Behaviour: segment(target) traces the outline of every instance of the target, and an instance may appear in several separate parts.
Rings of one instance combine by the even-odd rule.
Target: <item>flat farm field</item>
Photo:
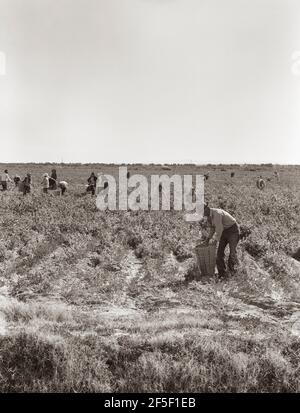
[[[152,174],[203,174],[209,172],[209,178],[205,183],[205,194],[211,206],[223,208],[235,216],[238,222],[251,230],[251,234],[240,242],[238,249],[240,265],[235,276],[221,282],[213,278],[196,279],[194,248],[201,236],[201,225],[184,221],[182,211],[101,211],[97,209],[95,196],[84,195],[87,179],[92,171],[118,175],[118,165],[91,165],[14,164],[0,166],[9,170],[10,176],[32,173],[34,186],[32,193],[25,197],[14,189],[0,193],[0,392],[300,392],[300,263],[290,256],[299,246],[300,180],[300,167],[272,165],[214,166],[170,165],[168,169],[158,165],[128,165],[131,174],[142,174],[148,177]],[[58,179],[69,182],[68,192],[62,197],[42,194],[41,187],[42,174],[57,169]],[[255,185],[259,174],[266,180],[266,188],[261,192]],[[279,181],[274,176],[274,170],[279,171]]]

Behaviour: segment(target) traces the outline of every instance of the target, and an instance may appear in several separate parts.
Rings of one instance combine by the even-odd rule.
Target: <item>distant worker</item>
[[[15,187],[18,187],[20,182],[21,182],[21,179],[19,175],[15,175],[13,179],[14,183],[15,183]]]
[[[25,177],[22,182],[22,191],[24,196],[31,192],[32,180],[31,175],[29,172]]]
[[[49,187],[49,177],[48,173],[46,173],[43,175],[43,179],[41,184],[43,189],[43,193],[48,193]]]
[[[232,179],[235,175],[235,172],[231,172],[231,177]]]
[[[97,177],[93,171],[88,179],[88,186],[86,191],[92,193],[92,195],[95,195],[97,181]]]
[[[56,169],[52,169],[51,173],[51,177],[56,181],[57,181],[57,174]]]
[[[230,252],[228,262],[228,266],[229,272],[235,272],[235,268],[238,263],[237,252],[237,246],[240,239],[240,232],[239,227],[234,217],[233,217],[227,212],[222,209],[211,208],[205,205],[204,210],[204,215],[207,219],[211,227],[211,230],[206,240],[207,245],[216,233],[216,239],[219,243],[217,253],[217,258],[216,262],[218,270],[218,274],[221,279],[227,276],[227,271],[224,258],[225,254],[225,249],[228,243],[229,244]]]
[[[67,190],[68,184],[66,181],[60,181],[58,185],[58,186],[61,190],[61,195],[64,195]]]
[[[279,175],[278,171],[275,171],[274,174],[275,179],[278,181],[279,181]]]
[[[258,189],[262,190],[264,189],[266,185],[264,180],[263,179],[261,175],[257,180],[256,183]]]
[[[209,173],[208,173],[204,174],[205,181],[206,180],[210,179],[209,178]]]
[[[1,176],[1,179],[2,191],[7,191],[8,187],[8,183],[12,181],[8,174],[8,171],[7,168]]]
[[[57,174],[56,169],[52,169],[51,175],[49,179],[49,189],[52,190],[56,190],[57,188]]]

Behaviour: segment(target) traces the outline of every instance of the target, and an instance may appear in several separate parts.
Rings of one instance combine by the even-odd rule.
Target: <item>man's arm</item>
[[[210,232],[206,241],[207,245],[209,242],[213,237],[215,233],[215,227],[213,226],[211,226]]]
[[[212,219],[209,215],[208,220],[208,222],[210,226],[210,231],[207,237],[206,241],[207,245],[209,242],[213,237],[215,233],[215,226],[213,222],[212,223]]]

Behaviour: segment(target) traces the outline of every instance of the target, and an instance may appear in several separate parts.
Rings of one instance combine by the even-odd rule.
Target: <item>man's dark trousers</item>
[[[224,258],[225,254],[225,249],[228,243],[230,249],[230,253],[228,261],[228,267],[229,271],[235,271],[235,265],[238,264],[237,251],[237,247],[240,237],[239,228],[237,224],[233,224],[230,228],[223,230],[219,243],[217,254],[217,262],[218,273],[220,277],[226,276],[226,266]]]

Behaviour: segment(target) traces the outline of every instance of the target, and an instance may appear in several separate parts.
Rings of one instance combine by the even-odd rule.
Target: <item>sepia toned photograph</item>
[[[0,393],[105,393],[104,407],[118,407],[133,411],[140,407],[200,407],[198,395],[206,393],[300,393],[300,1],[291,0],[0,0]],[[153,395],[143,402],[136,394]]]

